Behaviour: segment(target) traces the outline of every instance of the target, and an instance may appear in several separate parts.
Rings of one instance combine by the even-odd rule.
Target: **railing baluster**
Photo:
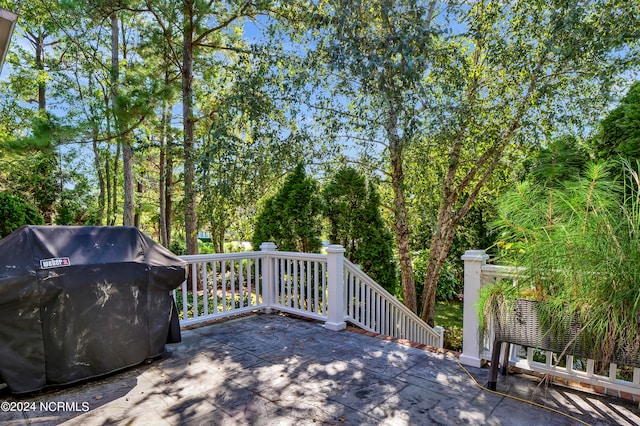
[[[222,286],[221,284],[222,290],[222,308],[223,312],[227,312],[227,296],[226,289],[227,285],[226,278],[226,260],[221,261],[221,268]]]
[[[292,307],[292,278],[293,260],[289,259],[286,262],[286,269],[287,291],[287,301],[286,306],[288,307]]]
[[[392,312],[392,324],[394,324],[392,335],[392,336],[396,338],[400,337],[401,333],[401,324],[398,317],[397,311],[397,307],[393,305]]]
[[[356,277],[352,275],[352,279],[354,284],[354,303],[356,311],[355,313],[355,317],[356,321],[361,322],[361,309],[362,309],[361,305],[360,284]]]
[[[312,268],[312,262],[307,260],[306,265],[306,277],[305,281],[306,291],[307,297],[306,295],[305,309],[308,313],[313,311],[312,306],[312,298],[311,294],[312,282],[311,272]]]
[[[350,296],[350,300],[351,306],[350,315],[355,321],[357,318],[357,311],[356,288],[354,279],[353,274],[349,274],[349,280],[347,285],[349,285],[351,289]]]
[[[214,313],[218,313],[219,312],[218,305],[218,279],[217,266],[218,262],[217,261],[213,261],[212,263],[213,267],[212,276],[214,288],[213,289],[213,297]]]
[[[242,260],[238,259],[238,272],[237,276],[238,286],[238,297],[239,301],[238,305],[240,309],[244,307],[244,278],[243,265]]]
[[[314,308],[313,312],[317,314],[321,312],[318,312],[318,300],[320,296],[319,292],[318,291],[318,278],[320,274],[320,266],[317,262],[313,262],[313,300]]]
[[[294,260],[292,261],[293,265],[293,306],[294,310],[299,308],[299,262],[300,261]]]
[[[208,298],[208,276],[207,268],[208,262],[203,262],[202,265],[203,265],[202,270],[203,293],[203,313],[204,317],[209,315]]]
[[[381,318],[380,325],[380,329],[379,333],[385,335],[383,334],[387,334],[386,328],[386,324],[388,323],[386,308],[387,302],[383,298],[382,303],[380,317]]]
[[[322,265],[322,303],[321,302],[322,310],[322,314],[325,315],[327,314],[327,270],[326,263],[323,262]]]
[[[588,359],[587,362],[587,368],[586,373],[588,377],[593,377],[594,373],[595,363],[593,359]]]
[[[367,324],[371,329],[373,324],[372,318],[372,314],[374,313],[372,304],[371,295],[371,289],[372,288],[368,287],[366,288],[367,294],[367,300],[365,308],[367,312]]]
[[[261,305],[264,300],[262,291],[263,287],[260,282],[259,277],[259,267],[264,269],[264,261],[261,259],[254,259],[254,272],[255,276],[254,276],[256,300],[256,305]]]
[[[285,267],[284,269],[285,264],[285,260],[282,258],[279,259],[280,282],[280,304],[284,306],[285,304],[285,293],[286,295],[285,288]]]
[[[364,325],[368,327],[367,320],[367,289],[362,281],[363,280],[358,280],[358,281],[360,285],[360,297],[359,295],[361,302],[361,321],[362,321]]]
[[[292,304],[293,309],[299,309],[300,288],[299,287],[299,260],[292,260],[292,267],[293,271],[292,273],[293,277],[292,286],[292,298],[293,296]]]
[[[182,303],[183,309],[183,316],[184,320],[189,318],[188,313],[188,306],[187,285],[187,281],[185,280],[182,284],[182,295],[183,305]]]
[[[254,306],[252,298],[251,274],[252,266],[251,259],[247,259],[247,273],[246,271],[247,277],[246,276],[247,286],[247,306]]]
[[[369,321],[368,316],[369,318],[370,309],[368,297],[368,286],[367,288],[361,280],[362,296],[362,303],[363,323],[368,327],[370,327]]]
[[[609,378],[611,381],[615,381],[617,377],[617,364],[615,363],[611,363],[609,369]]]
[[[235,260],[231,260],[230,263],[230,277],[231,293],[231,297],[230,308],[231,310],[235,309],[236,305],[236,286],[235,267],[236,263]]]
[[[191,279],[192,283],[192,291],[193,317],[196,318],[199,316],[198,307],[197,283],[198,272],[197,271],[198,267],[198,263],[194,263],[192,269]]]
[[[376,313],[377,311],[376,318],[377,318],[376,323],[376,329],[375,327],[376,332],[380,334],[381,332],[381,320],[383,316],[382,313],[382,295],[378,293],[376,293]]]
[[[299,294],[298,309],[305,311],[306,309],[306,290],[305,286],[306,281],[305,272],[306,268],[304,260],[299,260],[299,265],[298,269],[299,273],[299,289],[298,296]]]

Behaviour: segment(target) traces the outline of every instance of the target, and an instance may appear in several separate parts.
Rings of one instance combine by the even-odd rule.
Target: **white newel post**
[[[439,348],[443,348],[444,346],[444,333],[445,329],[441,326],[434,326],[433,328],[435,332],[439,335],[439,341],[438,346]]]
[[[272,242],[264,242],[260,245],[260,249],[263,255],[261,260],[263,269],[262,278],[262,294],[263,300],[266,306],[265,311],[268,314],[272,313],[272,308],[274,305],[275,285],[273,265],[273,258],[269,255],[273,252],[277,250],[276,244]]]
[[[477,309],[476,307],[481,283],[481,270],[483,265],[485,265],[489,257],[484,250],[468,250],[461,258],[464,262],[464,283],[463,330],[463,352],[459,359],[462,364],[477,367],[481,366],[480,350],[481,346],[479,341]]]
[[[345,249],[339,245],[330,245],[327,249],[327,275],[328,293],[328,319],[325,324],[325,328],[335,331],[339,331],[346,328],[346,323],[344,320],[345,315],[344,292],[344,255]]]

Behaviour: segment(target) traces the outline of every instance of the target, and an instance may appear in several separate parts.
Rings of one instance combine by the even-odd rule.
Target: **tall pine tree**
[[[314,179],[306,175],[303,164],[299,164],[287,177],[281,189],[272,197],[266,201],[256,220],[252,241],[255,249],[263,242],[270,241],[275,243],[280,250],[287,251],[315,252],[319,251],[321,244],[320,238],[322,205],[318,193],[318,185]]]
[[[396,292],[397,281],[396,266],[393,257],[392,235],[386,227],[380,212],[380,198],[374,186],[366,181],[365,177],[352,168],[346,167],[338,171],[323,191],[323,196],[325,200],[325,213],[330,224],[329,236],[332,243],[341,244],[346,250],[345,254],[347,258],[361,267],[363,271],[392,293]]]

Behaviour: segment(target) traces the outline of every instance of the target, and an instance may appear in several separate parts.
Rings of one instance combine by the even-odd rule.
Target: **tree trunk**
[[[461,219],[466,215],[475,199],[493,172],[502,156],[504,151],[519,127],[525,110],[529,104],[529,100],[537,85],[538,74],[536,72],[532,77],[528,88],[513,117],[502,135],[483,155],[476,159],[474,167],[467,171],[465,176],[456,183],[456,176],[459,171],[460,157],[466,126],[461,126],[460,136],[451,149],[447,175],[443,184],[443,196],[439,208],[434,235],[431,242],[423,293],[422,308],[422,319],[432,326],[434,326],[437,283],[445,260],[453,243],[456,228]],[[463,193],[467,193],[466,197],[459,207],[453,210]],[[536,71],[540,71],[547,57],[543,57],[538,64]],[[477,182],[472,183],[475,178]]]
[[[119,141],[116,141],[116,153],[113,159],[113,166],[112,181],[113,179],[112,188],[112,211],[111,226],[115,226],[117,220],[118,202],[118,178],[119,164],[119,160],[121,153],[121,145]]]
[[[133,163],[133,155],[130,142],[127,137],[123,137],[123,162],[124,184],[124,203],[123,226],[135,226],[134,209],[135,211],[134,202],[134,190]]]
[[[41,34],[33,38],[36,40],[35,49],[35,65],[38,72],[44,72],[44,40],[46,35]],[[46,110],[46,84],[44,80],[40,80],[38,83],[38,110],[42,111]]]
[[[182,75],[182,90],[184,141],[183,140],[184,160],[185,223],[187,254],[197,254],[197,217],[196,213],[195,174],[194,132],[195,122],[193,115],[193,46],[192,41],[193,35],[192,8],[189,2],[185,0],[183,29],[184,33]]]
[[[110,79],[111,87],[110,98],[112,111],[114,119],[114,129],[116,133],[116,155],[114,159],[112,205],[112,213],[113,217],[110,220],[110,225],[115,225],[117,212],[117,194],[118,158],[119,160],[122,141],[121,134],[121,122],[119,115],[117,98],[119,90],[118,86],[119,78],[119,62],[118,58],[119,42],[119,38],[118,15],[116,10],[111,15],[111,71]],[[126,213],[127,200],[126,195],[127,176],[125,174],[125,212],[123,222],[126,225],[130,225],[133,219],[128,220]],[[123,161],[125,169],[128,164],[130,151],[125,148],[123,151]]]
[[[161,244],[165,247],[169,247],[169,243],[167,234],[166,209],[166,169],[167,133],[167,121],[169,121],[169,109],[167,103],[165,102],[162,108],[162,113],[160,127],[160,147],[159,170],[159,206],[160,210],[159,215],[159,231]]]
[[[134,188],[133,165],[133,156],[131,142],[127,135],[123,134],[124,128],[117,100],[119,93],[119,24],[118,13],[114,11],[111,16],[111,29],[112,33],[111,42],[111,74],[112,96],[112,106],[115,118],[117,136],[117,140],[122,144],[124,196],[124,201],[123,226],[134,226]]]
[[[134,214],[134,226],[140,229],[141,225],[142,201],[142,195],[145,191],[145,184],[141,181],[137,181],[137,188],[136,192],[139,194],[138,198],[138,204]],[[144,178],[144,174],[141,177],[142,180]]]
[[[392,183],[394,194],[394,225],[399,255],[402,287],[403,291],[404,303],[412,312],[417,313],[417,299],[412,265],[411,254],[409,239],[409,232],[407,218],[407,213],[404,190],[402,187],[402,167],[397,165],[397,161],[392,161]]]
[[[225,235],[226,233],[224,229],[220,229],[218,232],[217,243],[216,253],[224,253],[224,247]]]
[[[435,308],[437,284],[442,270],[442,267],[447,257],[453,242],[454,233],[452,228],[456,227],[447,219],[442,221],[438,220],[436,227],[438,230],[433,236],[430,245],[427,268],[425,276],[422,309],[422,319],[427,322],[430,326],[434,326],[435,318]]]
[[[41,32],[38,36],[32,35],[35,46],[35,68],[40,73],[44,73],[45,69],[45,56],[44,45],[47,34]],[[54,203],[58,197],[47,197],[47,200],[42,199],[39,205],[45,224],[49,225],[53,224],[53,220],[55,209]],[[37,93],[38,110],[45,112],[47,107],[46,90],[46,84],[43,78],[38,82]],[[43,152],[43,156],[52,162],[56,162],[55,154],[51,152],[47,153]],[[47,175],[52,172],[47,166]],[[49,141],[49,145],[53,146],[52,141]],[[59,194],[62,193],[60,188]],[[63,176],[61,172],[59,176]]]
[[[106,202],[107,206],[106,217],[106,222],[109,226],[113,225],[112,221],[112,217],[114,216],[112,209],[112,182],[111,177],[109,152],[107,151],[105,156],[104,163],[106,190]]]
[[[96,221],[96,225],[101,226],[103,223],[103,219],[105,211],[105,179],[103,170],[101,165],[99,148],[97,140],[99,131],[96,125],[92,125],[92,144],[94,155],[94,166],[95,166],[97,175],[99,188],[98,199],[98,209]]]
[[[403,157],[402,153],[403,149],[402,142],[398,134],[397,121],[397,112],[391,107],[388,113],[386,131],[388,136],[391,161],[391,178],[394,197],[394,226],[399,255],[402,287],[403,293],[404,303],[412,312],[417,313],[417,300],[411,256],[409,237],[408,217],[404,187]]]
[[[173,155],[171,151],[171,144],[169,143],[167,148],[166,161],[165,197],[165,218],[167,238],[167,247],[171,246],[172,234],[173,196],[172,198],[173,190]]]

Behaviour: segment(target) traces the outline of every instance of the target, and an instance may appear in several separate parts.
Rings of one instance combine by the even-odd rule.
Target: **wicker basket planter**
[[[504,302],[500,309],[493,310],[496,314],[494,320],[495,339],[501,341],[558,353],[565,352],[572,355],[586,357],[590,356],[588,346],[581,341],[579,334],[582,327],[578,318],[571,321],[566,320],[551,330],[543,329],[538,316],[538,306],[541,302],[525,299],[517,299],[512,302]]]
[[[502,343],[515,344],[561,354],[593,359],[597,361],[602,358],[593,349],[593,344],[589,344],[589,336],[588,329],[584,330],[578,317],[571,320],[556,321],[553,328],[545,327],[541,324],[538,313],[542,302],[524,299],[517,299],[511,302],[498,302],[494,300],[493,313],[494,342],[492,356],[490,377],[488,385],[490,389],[495,390]],[[626,341],[615,344],[613,361],[620,365],[640,367],[640,347],[631,347]],[[503,362],[502,374],[505,374],[509,349],[507,345]]]

